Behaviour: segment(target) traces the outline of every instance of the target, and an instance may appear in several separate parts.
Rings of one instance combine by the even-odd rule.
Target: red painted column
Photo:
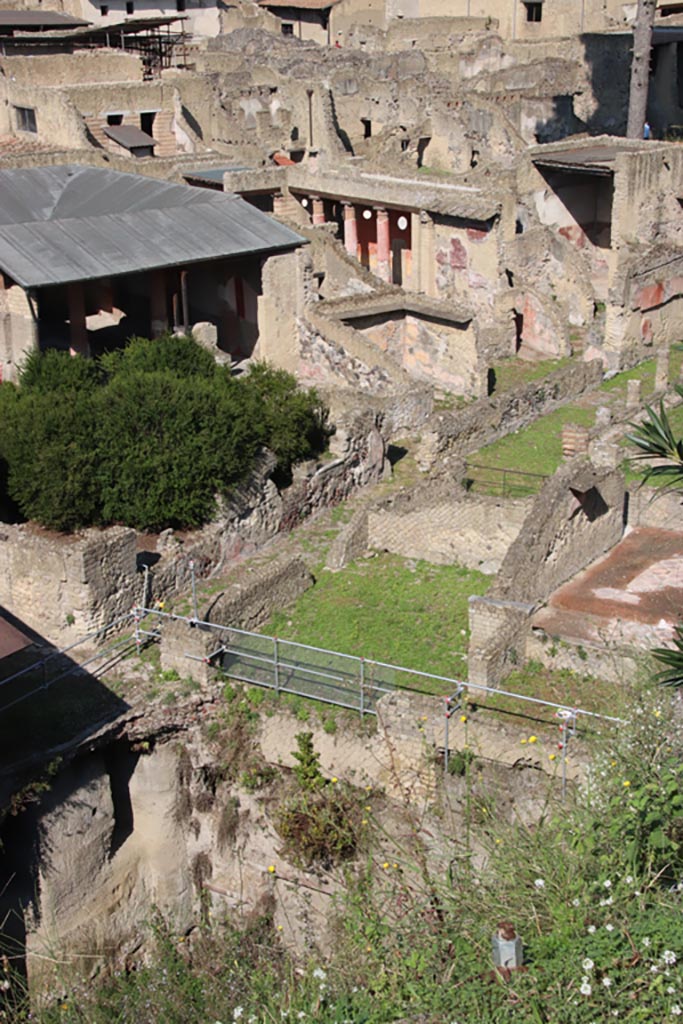
[[[344,245],[347,252],[356,259],[358,255],[358,232],[355,206],[350,203],[344,203]]]
[[[157,269],[150,272],[150,319],[151,337],[156,338],[168,330],[168,318],[166,288],[166,277],[164,269]]]
[[[70,356],[86,356],[90,355],[87,334],[85,311],[85,304],[83,283],[79,281],[67,284],[68,309],[70,325]]]
[[[377,272],[379,277],[386,282],[391,282],[390,224],[389,223],[389,215],[387,209],[379,208],[376,213],[377,235]]]
[[[312,201],[312,222],[314,226],[324,224],[326,221],[324,206],[324,199],[315,196]]]

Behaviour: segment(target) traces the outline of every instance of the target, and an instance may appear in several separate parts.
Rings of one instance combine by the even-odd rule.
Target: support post
[[[391,280],[390,224],[388,211],[383,208],[378,208],[376,214],[377,248],[377,275],[388,284]]]
[[[189,566],[191,574],[192,597],[193,603],[193,609],[194,621],[195,623],[199,621],[196,585],[195,564],[194,559],[190,559]]]
[[[158,337],[168,330],[168,320],[166,290],[166,276],[164,268],[150,271],[150,306],[151,334],[152,338]]]
[[[90,355],[87,334],[85,315],[85,303],[83,283],[79,281],[67,284],[68,309],[70,325],[70,356],[86,356]]]
[[[324,200],[319,197],[313,197],[312,202],[312,222],[314,226],[325,224],[326,220],[324,206]]]
[[[344,245],[347,253],[355,258],[358,256],[358,231],[355,206],[351,203],[343,203],[344,215]]]
[[[360,715],[361,719],[364,717],[365,704],[364,692],[365,688],[365,661],[362,656],[360,659]]]
[[[276,694],[279,696],[280,690],[279,667],[279,651],[278,638],[273,636],[274,669],[274,681]]]

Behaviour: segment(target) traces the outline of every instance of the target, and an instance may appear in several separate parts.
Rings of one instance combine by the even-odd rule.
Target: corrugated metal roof
[[[24,287],[35,287],[122,274],[225,257],[293,248],[306,240],[236,196],[99,168],[72,165],[0,170],[0,268]]]
[[[91,25],[89,21],[53,11],[27,10],[0,10],[0,28],[40,29],[45,28],[74,28]]]
[[[132,149],[142,147],[153,147],[157,144],[154,138],[137,127],[132,125],[104,126],[104,134],[115,142],[127,149]]]
[[[267,8],[284,8],[312,10],[323,10],[336,5],[341,0],[259,0],[259,6]]]
[[[222,183],[224,175],[231,172],[241,172],[253,169],[245,166],[227,166],[225,167],[193,170],[183,172],[183,177],[187,180],[203,180]]]

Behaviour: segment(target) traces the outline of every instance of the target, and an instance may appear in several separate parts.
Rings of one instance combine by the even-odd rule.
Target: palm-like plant
[[[646,407],[647,419],[643,424],[632,424],[633,432],[626,435],[626,439],[639,450],[632,458],[634,462],[651,462],[654,458],[659,461],[646,467],[643,478],[644,484],[653,479],[663,480],[666,484],[665,490],[676,489],[683,489],[683,440],[675,438],[666,412],[661,401],[658,412],[650,406]],[[683,398],[683,387],[676,385],[676,391]]]
[[[668,667],[657,673],[655,678],[658,683],[665,686],[675,687],[683,685],[683,625],[679,625],[675,627],[674,647],[653,649],[652,654],[659,662]]]
[[[639,450],[632,457],[632,461],[648,462],[643,477],[643,485],[652,479],[665,482],[662,492],[669,490],[683,490],[683,439],[675,439],[666,411],[660,401],[659,411],[655,411],[652,407],[646,407],[647,419],[643,424],[633,425],[633,432],[626,435],[628,441]],[[653,648],[652,654],[665,668],[657,674],[656,679],[662,686],[683,686],[683,624],[675,627],[675,635],[672,647]],[[683,398],[683,387],[676,385],[676,391]],[[654,459],[658,460],[654,465],[650,462]]]

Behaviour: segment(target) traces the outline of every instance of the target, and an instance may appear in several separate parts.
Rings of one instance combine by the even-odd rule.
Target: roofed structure
[[[235,196],[93,167],[70,165],[0,170],[0,269],[25,288],[93,279],[232,256],[291,250],[304,242],[303,238]]]

